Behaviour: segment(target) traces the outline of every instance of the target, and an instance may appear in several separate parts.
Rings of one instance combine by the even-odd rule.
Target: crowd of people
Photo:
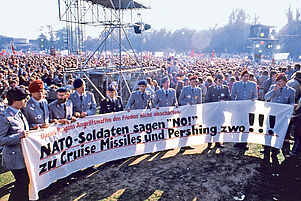
[[[301,117],[300,94],[301,75],[300,64],[289,64],[285,63],[277,64],[270,62],[263,64],[256,64],[244,59],[217,59],[213,61],[205,58],[149,58],[143,62],[143,66],[152,66],[158,70],[145,74],[145,77],[137,82],[138,89],[133,91],[125,102],[118,95],[118,85],[115,79],[106,85],[106,96],[96,101],[94,93],[87,91],[85,80],[74,73],[63,74],[66,69],[76,69],[84,60],[73,56],[57,57],[37,55],[36,56],[8,57],[0,56],[0,92],[1,96],[0,109],[0,144],[3,148],[2,152],[3,166],[12,171],[16,180],[16,184],[9,200],[18,200],[20,195],[23,201],[28,193],[24,187],[29,181],[22,154],[20,140],[27,135],[29,130],[35,130],[49,127],[51,123],[68,124],[86,116],[121,111],[125,110],[129,112],[136,109],[150,109],[171,106],[192,105],[211,102],[247,100],[257,100],[285,104],[290,104],[295,106],[294,114],[286,136],[282,151],[285,157],[294,157],[300,153],[301,145],[300,121]],[[270,163],[270,156],[274,165],[279,165],[277,156],[280,150],[265,145],[263,152],[266,163]],[[92,58],[89,64],[91,67],[108,65],[108,63],[117,63],[117,60],[100,58]],[[126,68],[136,64],[126,57],[121,62]],[[242,150],[248,149],[247,143],[238,143],[233,146]],[[47,91],[56,90],[55,98],[47,96]],[[294,144],[291,150],[289,142],[290,138],[294,138]],[[215,143],[215,147],[224,148],[223,144]],[[212,143],[208,143],[208,149],[212,149]]]

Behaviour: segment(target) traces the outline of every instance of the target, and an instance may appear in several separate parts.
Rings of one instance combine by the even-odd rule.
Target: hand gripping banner
[[[82,169],[98,164],[123,158],[185,146],[197,145],[210,142],[242,142],[257,143],[281,149],[293,110],[293,105],[280,104],[257,101],[225,101],[223,102],[209,103],[190,106],[166,107],[160,109],[127,111],[86,117],[68,125],[62,125],[52,126],[44,130],[32,131],[22,142],[23,153],[30,178],[29,192],[31,200],[37,200],[39,191],[47,187],[54,181],[67,176]]]

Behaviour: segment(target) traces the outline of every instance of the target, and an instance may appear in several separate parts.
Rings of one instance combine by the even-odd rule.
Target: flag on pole
[[[12,42],[10,42],[11,43],[11,47],[14,55],[16,53],[14,48]]]
[[[193,49],[192,49],[190,57],[193,57],[194,55],[194,53]]]

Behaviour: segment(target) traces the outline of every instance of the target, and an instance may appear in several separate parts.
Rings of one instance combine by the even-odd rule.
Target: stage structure
[[[124,98],[127,98],[131,92],[133,85],[147,73],[158,71],[155,67],[143,67],[142,60],[142,43],[141,46],[141,56],[137,55],[129,38],[126,31],[132,31],[141,35],[141,44],[143,31],[149,29],[150,25],[143,23],[141,15],[141,11],[150,7],[136,0],[58,0],[59,16],[60,20],[65,22],[67,32],[66,45],[70,54],[78,55],[78,69],[66,69],[64,73],[76,73],[82,75],[98,93],[102,98],[106,87],[111,80],[117,80],[119,89],[117,93]],[[86,26],[102,27],[102,31],[93,52],[85,56],[85,61],[81,63],[81,57],[83,54],[85,39]],[[102,58],[106,61],[105,65],[91,66],[91,58]],[[124,56],[134,64],[126,67],[123,63]],[[127,41],[127,46],[121,43]],[[125,49],[129,46],[131,50]],[[103,86],[104,82],[106,86]]]
[[[268,58],[272,58],[274,53],[275,53],[277,40],[276,40],[274,35],[276,34],[271,31],[271,30],[274,26],[270,26],[258,24],[256,25],[252,25],[250,28],[250,32],[248,40],[250,41],[250,46],[252,54],[254,61],[260,62],[261,58],[264,56]]]

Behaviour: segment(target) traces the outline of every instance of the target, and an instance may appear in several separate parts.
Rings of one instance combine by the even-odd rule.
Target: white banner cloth
[[[54,181],[69,175],[84,168],[110,161],[142,154],[180,147],[195,145],[211,142],[245,142],[256,143],[281,148],[283,143],[293,109],[293,105],[280,104],[257,101],[227,101],[221,102],[209,103],[190,106],[170,107],[148,110],[134,110],[130,112],[123,112],[92,116],[80,119],[69,125],[52,126],[46,129],[32,132],[22,140],[22,147],[26,165],[30,176],[30,199],[34,200],[38,199],[38,192],[48,186]]]

